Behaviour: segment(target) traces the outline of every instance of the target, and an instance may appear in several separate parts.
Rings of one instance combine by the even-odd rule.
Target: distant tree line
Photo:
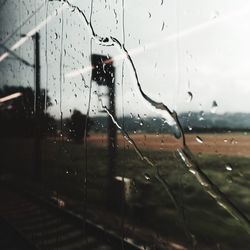
[[[246,132],[250,131],[250,113],[234,113],[216,114],[212,114],[206,113],[201,115],[201,112],[193,112],[191,113],[180,113],[178,117],[183,130],[186,133],[223,133],[231,131],[232,132]],[[175,128],[171,126],[164,120],[160,117],[151,117],[149,116],[145,118],[131,117],[126,116],[123,118],[117,118],[117,122],[120,124],[123,124],[123,128],[128,132],[132,133],[136,132],[153,133],[173,133]],[[94,131],[105,133],[107,129],[107,117],[102,116],[92,118],[95,124]]]

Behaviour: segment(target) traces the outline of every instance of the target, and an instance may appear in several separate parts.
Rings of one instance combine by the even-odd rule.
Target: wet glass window
[[[1,249],[197,249],[217,250],[250,249],[250,200],[249,195],[250,131],[249,88],[250,72],[250,43],[249,20],[250,6],[247,0],[196,1],[138,0],[0,0],[0,183],[1,187],[0,228],[6,234],[0,242]]]

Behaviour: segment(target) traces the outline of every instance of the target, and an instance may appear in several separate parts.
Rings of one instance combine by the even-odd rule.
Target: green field
[[[175,153],[145,150],[143,153],[155,163],[156,168],[150,167],[140,160],[133,149],[122,148],[118,150],[113,176],[127,177],[128,187],[126,191],[126,198],[124,198],[121,182],[117,181],[113,184],[114,192],[108,193],[110,181],[108,165],[108,153],[106,149],[89,145],[86,149],[82,144],[64,141],[49,141],[43,141],[42,150],[42,178],[41,182],[44,189],[58,192],[63,197],[68,197],[69,203],[76,208],[87,207],[89,216],[107,225],[107,227],[120,229],[121,218],[123,217],[128,233],[132,230],[145,236],[152,235],[152,241],[159,239],[172,242],[191,247],[190,234],[195,235],[197,243],[197,249],[249,249],[250,243],[250,237],[241,226],[238,221],[231,216],[208,195],[194,177],[187,170]],[[213,155],[199,154],[196,158],[201,168],[209,177],[228,197],[240,210],[250,217],[250,169],[249,165],[250,159],[245,157],[223,156],[218,157]],[[2,142],[1,151],[3,155],[1,173],[14,173],[19,176],[19,182],[27,183],[33,179],[32,173],[33,165],[33,144],[31,140],[19,140]],[[157,171],[163,180],[167,182],[178,204],[177,210],[164,187],[155,177]],[[107,203],[114,200],[114,209],[108,207]],[[227,170],[229,163],[232,170]],[[83,184],[86,176],[87,183]],[[107,215],[105,220],[102,214]],[[118,223],[114,223],[117,219]]]

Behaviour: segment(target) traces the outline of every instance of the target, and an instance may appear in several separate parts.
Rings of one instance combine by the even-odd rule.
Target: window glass
[[[91,0],[87,1],[71,0],[8,0],[0,0],[0,99],[1,173],[2,179],[21,190],[26,190],[78,215],[83,219],[112,232],[123,240],[150,249],[247,249],[250,243],[249,170],[250,129],[249,98],[250,35],[248,26],[250,6],[247,0],[196,1],[134,0]],[[92,234],[83,227],[82,231],[85,237]],[[122,240],[120,247],[124,249]]]

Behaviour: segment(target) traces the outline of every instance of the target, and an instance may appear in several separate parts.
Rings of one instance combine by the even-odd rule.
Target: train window
[[[215,249],[248,249],[250,244],[249,169],[250,146],[249,73],[250,62],[249,3],[244,0],[177,1],[121,0],[34,0],[0,0],[0,123],[1,151],[0,183],[2,187],[0,211],[0,227],[14,229],[8,233],[9,243],[16,238],[24,248],[53,249]]]

